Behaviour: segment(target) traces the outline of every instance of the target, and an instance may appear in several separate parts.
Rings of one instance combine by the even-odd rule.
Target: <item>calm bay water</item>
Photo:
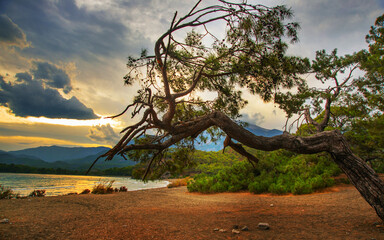
[[[11,188],[15,193],[19,193],[21,196],[25,196],[32,192],[33,190],[42,189],[46,190],[46,196],[53,196],[66,194],[75,192],[79,193],[85,189],[91,189],[96,183],[101,182],[115,180],[113,184],[114,188],[124,186],[128,188],[128,191],[132,191],[145,189],[166,187],[168,183],[167,181],[151,181],[145,182],[125,177],[110,177],[90,176],[68,175],[31,174],[11,173],[0,173],[0,185]]]

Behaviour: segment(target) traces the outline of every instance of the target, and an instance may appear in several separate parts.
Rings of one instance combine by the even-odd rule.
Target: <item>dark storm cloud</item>
[[[0,105],[9,108],[11,112],[17,116],[24,117],[32,116],[33,117],[61,118],[74,119],[94,119],[98,118],[94,113],[92,109],[88,108],[75,97],[68,99],[63,98],[57,90],[48,87],[44,87],[43,81],[36,79],[32,79],[32,75],[28,73],[19,73],[15,75],[17,79],[15,83],[6,82],[2,76],[0,76]]]
[[[92,12],[82,8],[77,7],[74,0],[60,0],[56,1],[42,0],[25,1],[21,0],[3,0],[4,2],[0,7],[0,13],[4,12],[26,32],[29,41],[31,41],[34,47],[22,50],[24,53],[34,57],[38,57],[48,59],[52,61],[61,60],[66,60],[79,57],[88,61],[98,60],[101,57],[113,57],[117,56],[122,58],[127,57],[129,53],[128,49],[127,34],[129,39],[141,39],[130,32],[118,19],[115,19],[107,13],[102,11]]]
[[[23,73],[18,73],[15,75],[16,79],[16,82],[20,83],[25,82],[30,82],[32,81],[32,77],[29,73],[25,72]]]
[[[0,42],[6,43],[6,44],[18,46],[23,47],[27,45],[26,41],[26,37],[23,31],[14,23],[12,21],[7,15],[1,13],[0,18]]]
[[[71,91],[72,89],[69,76],[68,77],[67,73],[53,65],[47,62],[34,62],[35,68],[31,70],[31,71],[34,76],[35,80],[40,80],[44,82],[51,87],[59,89],[63,89],[64,92],[67,93]]]

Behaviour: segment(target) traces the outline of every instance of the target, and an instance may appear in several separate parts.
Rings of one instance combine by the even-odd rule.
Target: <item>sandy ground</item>
[[[297,196],[288,195],[284,196],[258,195],[247,193],[227,193],[206,195],[192,193],[188,193],[186,187],[156,189],[105,195],[79,195],[37,198],[4,200],[0,200],[0,219],[7,218],[11,223],[0,224],[0,239],[154,239],[317,239],[384,239],[384,230],[375,226],[381,222],[373,210],[352,186],[346,185],[332,188],[328,192]],[[250,231],[242,231],[239,235],[231,232],[234,225],[247,226]],[[257,225],[261,222],[270,224],[270,230],[260,230]],[[213,231],[216,228],[227,230],[226,232]]]

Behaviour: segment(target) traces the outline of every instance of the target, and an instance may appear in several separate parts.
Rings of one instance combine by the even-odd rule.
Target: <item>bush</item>
[[[12,189],[4,186],[0,185],[0,199],[6,199],[19,198],[19,194],[15,194]]]
[[[188,181],[187,189],[191,192],[212,193],[211,187],[213,184],[213,178],[205,175],[200,175],[200,176],[189,182]]]
[[[217,182],[210,187],[212,188],[210,188],[212,192],[225,192],[229,190],[229,183],[226,181],[222,181],[224,182]]]
[[[108,180],[106,181],[102,181],[95,184],[92,189],[91,193],[96,194],[107,194],[115,192],[112,186],[115,180],[108,181]]]
[[[87,189],[85,189],[79,194],[88,194],[92,191],[91,190]]]
[[[122,186],[119,188],[119,192],[127,192],[128,191],[127,187],[123,186]]]
[[[298,178],[295,183],[291,191],[294,194],[308,194],[313,192],[313,189],[311,184],[307,183],[308,182],[301,180],[303,179]]]
[[[249,149],[248,150],[260,160],[254,167],[246,160],[239,160],[240,157],[234,159],[232,163],[228,164],[229,160],[220,165],[220,161],[212,162],[199,167],[202,172],[194,176],[194,179],[189,182],[187,186],[189,191],[194,192],[210,193],[217,192],[231,192],[247,190],[253,193],[263,193],[268,192],[278,194],[292,193],[295,194],[307,194],[319,189],[334,185],[335,183],[332,177],[340,174],[341,172],[337,165],[325,154],[301,155],[295,154],[284,150],[280,150],[271,152],[265,152]],[[228,157],[224,159],[232,159]]]
[[[248,188],[251,193],[255,193],[258,194],[268,192],[269,187],[274,181],[275,180],[264,171],[261,175],[256,178],[255,179],[255,180],[248,185]]]
[[[212,193],[215,192],[234,192],[242,190],[248,190],[249,182],[253,180],[254,176],[250,163],[243,161],[239,161],[230,166],[224,167],[214,175],[210,176],[204,173],[196,175],[193,181],[190,181],[187,186],[189,191],[194,192]]]
[[[46,191],[47,190],[34,190],[27,196],[32,197],[45,197]]]
[[[268,191],[268,192],[278,194],[285,194],[291,191],[290,190],[290,189],[286,187],[288,186],[281,184],[283,183],[273,183],[269,186]]]
[[[173,181],[166,186],[169,188],[171,188],[183,186],[187,186],[188,182],[192,179],[189,177],[185,177],[187,178],[172,180]]]
[[[378,173],[384,173],[384,160],[380,159],[376,159],[378,160],[374,160],[370,162],[373,169]]]

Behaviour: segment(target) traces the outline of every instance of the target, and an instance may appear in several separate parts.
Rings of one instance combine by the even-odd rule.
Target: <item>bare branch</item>
[[[192,92],[195,88],[197,84],[201,78],[203,70],[205,66],[202,66],[197,76],[193,81],[190,87],[188,88],[190,89],[185,90],[185,91],[173,94],[173,97],[174,99],[179,98],[188,94]]]
[[[150,170],[151,166],[153,162],[156,158],[158,156],[162,153],[162,150],[159,150],[152,158],[147,166],[146,170],[142,178],[142,180],[145,180]]]
[[[260,160],[253,155],[246,151],[242,145],[241,144],[237,144],[232,141],[231,140],[228,146],[229,146],[234,150],[243,156],[244,156],[251,162],[256,163],[260,162],[258,161]]]
[[[128,105],[122,112],[116,115],[107,117],[105,118],[113,118],[111,119],[116,118],[122,115],[131,107],[137,104],[138,103],[133,103],[129,105]]]

